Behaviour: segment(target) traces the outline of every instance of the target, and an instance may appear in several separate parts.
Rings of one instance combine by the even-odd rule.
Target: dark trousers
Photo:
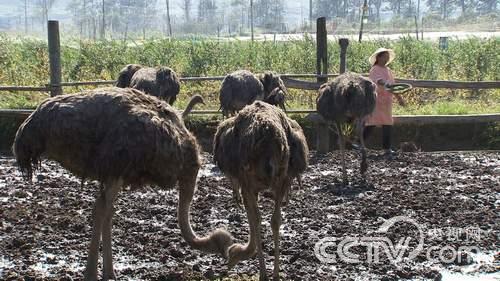
[[[382,128],[382,143],[383,149],[390,149],[391,147],[391,139],[392,129],[392,125],[383,125]],[[368,137],[372,134],[373,131],[376,126],[365,126],[363,133],[363,139],[366,141]]]

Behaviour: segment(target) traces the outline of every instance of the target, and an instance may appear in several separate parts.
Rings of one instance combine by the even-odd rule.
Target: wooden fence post
[[[339,73],[341,74],[345,72],[347,68],[346,61],[347,48],[349,44],[349,39],[345,38],[341,38],[339,39],[340,51],[340,64]]]
[[[324,83],[328,81],[326,74],[328,74],[327,42],[326,19],[325,17],[321,17],[317,19],[317,31],[316,35],[317,47],[317,75],[325,75],[325,77],[317,77],[317,83]],[[316,125],[317,139],[316,148],[319,153],[327,153],[329,150],[330,136],[330,132],[327,124],[322,119],[317,121],[316,120]]]
[[[63,93],[61,85],[62,78],[61,71],[60,41],[59,30],[59,25],[58,21],[49,20],[48,23],[48,48],[49,54],[50,76],[50,95],[53,96],[59,95]]]
[[[415,25],[416,39],[419,40],[418,24],[417,16],[415,15],[414,17]]]
[[[321,17],[317,19],[317,31],[316,35],[317,47],[317,75],[328,74],[328,69],[327,46],[327,40],[326,21],[326,17]],[[327,82],[327,77],[318,77],[317,80],[319,83],[323,83]]]
[[[421,21],[421,25],[420,30],[421,28],[421,33],[420,40],[423,40],[424,28],[424,18],[422,17]]]

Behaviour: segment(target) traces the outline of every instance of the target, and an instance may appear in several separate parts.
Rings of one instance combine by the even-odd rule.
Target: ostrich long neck
[[[178,221],[182,236],[189,245],[194,248],[209,253],[219,253],[226,256],[227,249],[232,242],[232,237],[225,230],[218,230],[205,237],[198,237],[190,225],[190,208],[196,187],[196,171],[193,175],[183,175],[179,181],[179,191],[178,214]]]
[[[182,118],[185,119],[189,114],[191,112],[195,105],[199,103],[200,102],[193,98],[191,98],[188,104],[185,109],[182,113]]]

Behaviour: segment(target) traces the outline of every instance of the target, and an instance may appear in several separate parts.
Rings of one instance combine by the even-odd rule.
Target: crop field
[[[106,41],[92,42],[88,41],[66,40],[62,43],[62,61],[63,81],[116,80],[117,72],[126,64],[135,63],[152,66],[169,66],[182,76],[220,76],[238,69],[248,69],[255,72],[270,70],[280,73],[314,73],[316,66],[316,42],[310,37],[305,35],[303,39],[280,42],[219,41],[206,39],[180,40],[152,39],[138,42]],[[395,41],[381,40],[350,43],[348,50],[348,70],[365,74],[371,68],[366,59],[375,49],[382,46],[394,48],[398,57],[391,65],[396,77],[414,79],[476,81],[500,81],[500,66],[497,62],[500,58],[500,39],[496,37],[484,39],[474,37],[464,40],[450,40],[448,49],[440,50],[437,42],[420,41],[407,37]],[[455,114],[500,112],[500,90],[443,90],[415,89],[407,94],[408,107],[403,108],[396,106],[395,110],[396,114]],[[47,43],[33,39],[15,38],[0,35],[0,80],[2,85],[38,86],[49,82]],[[177,106],[183,107],[190,96],[197,93],[203,95],[208,102],[204,109],[219,109],[218,93],[220,82],[185,82],[181,87],[181,92]],[[0,108],[34,108],[39,102],[47,97],[47,93],[11,92],[0,92]],[[287,102],[291,109],[311,109],[315,107],[316,91],[292,90]],[[329,40],[328,47],[329,73],[337,73],[339,65],[339,47],[337,42]],[[66,93],[76,92],[84,88],[71,87],[64,89]]]

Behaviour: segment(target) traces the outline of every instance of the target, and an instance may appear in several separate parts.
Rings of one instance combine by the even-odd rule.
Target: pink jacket
[[[393,94],[385,90],[383,86],[377,85],[376,93],[377,91],[376,105],[374,110],[372,114],[367,117],[365,125],[376,125],[374,126],[383,125],[393,125],[392,110]],[[375,84],[380,78],[390,83],[394,83],[394,78],[391,70],[387,67],[377,66],[379,65],[375,65],[370,69],[369,77]]]

